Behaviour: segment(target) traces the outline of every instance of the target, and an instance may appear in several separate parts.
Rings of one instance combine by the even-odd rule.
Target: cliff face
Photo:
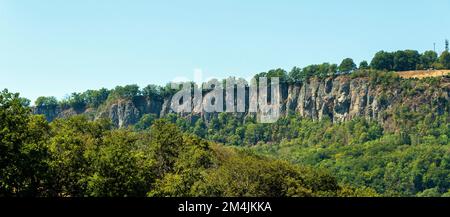
[[[351,79],[347,76],[340,76],[335,78],[319,79],[312,79],[307,82],[299,84],[282,85],[281,90],[282,101],[281,106],[281,116],[295,115],[316,120],[327,118],[335,122],[346,121],[358,117],[384,122],[389,118],[389,114],[393,112],[393,108],[400,106],[407,106],[413,111],[424,105],[429,106],[438,113],[449,112],[450,84],[450,79],[446,77],[441,77],[436,87],[432,88],[422,81],[412,80],[408,81],[409,88],[394,84],[390,85],[372,84],[369,79],[364,77]],[[171,108],[171,98],[162,99],[153,99],[146,97],[138,97],[133,100],[121,99],[104,105],[94,111],[87,111],[93,119],[104,118],[110,118],[117,127],[125,127],[137,123],[143,115],[151,113],[161,117],[173,112]],[[35,114],[45,114],[49,120],[56,118],[65,117],[76,114],[76,112],[56,108],[52,111],[43,111],[35,108]],[[197,108],[193,108],[193,112],[182,116],[201,118],[208,122],[214,114],[207,113]],[[234,114],[243,118],[249,115],[259,116],[259,114],[245,113]],[[249,106],[246,99],[246,105],[247,111]]]
[[[64,109],[58,106],[54,107],[42,107],[44,108],[34,107],[33,109],[33,113],[36,114],[40,114],[45,116],[48,121],[51,121],[58,118],[65,118],[76,115],[81,114],[72,109]],[[88,113],[89,111],[87,110],[82,113]]]
[[[350,79],[347,77],[339,77],[334,79],[331,78],[323,80],[314,79],[307,83],[290,86],[288,96],[286,102],[287,114],[298,114],[303,117],[309,118],[315,120],[320,120],[324,118],[328,118],[336,122],[346,121],[358,117],[364,117],[368,119],[381,120],[381,112],[386,108],[379,104],[380,95],[383,91],[379,91],[377,87],[371,87],[366,79]]]
[[[163,101],[143,97],[139,97],[133,100],[120,99],[114,102],[99,109],[97,113],[94,117],[94,119],[105,118],[109,118],[115,126],[120,127],[125,127],[137,123],[144,114],[155,114],[159,116],[161,112],[162,108]]]

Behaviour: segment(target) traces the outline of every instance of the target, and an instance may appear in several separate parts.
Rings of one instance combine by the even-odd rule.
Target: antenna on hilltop
[[[436,52],[436,43],[433,43],[434,47],[434,52]]]
[[[448,51],[449,51],[449,41],[447,38],[445,41],[445,50]]]

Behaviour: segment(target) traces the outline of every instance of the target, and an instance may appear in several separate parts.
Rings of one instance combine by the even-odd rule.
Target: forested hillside
[[[5,90],[0,95],[0,196],[56,196],[60,197],[89,196],[270,196],[278,197],[303,196],[450,196],[450,79],[448,75],[418,79],[406,79],[393,72],[422,69],[450,69],[450,56],[448,50],[439,55],[431,51],[420,54],[416,51],[407,50],[394,52],[378,52],[370,64],[364,60],[358,67],[351,58],[344,59],[340,65],[327,63],[292,69],[289,73],[281,68],[258,74],[254,77],[279,77],[281,81],[281,118],[273,124],[258,123],[258,113],[219,113],[195,112],[187,114],[177,114],[170,109],[169,103],[176,90],[152,85],[142,88],[135,85],[119,86],[111,90],[103,89],[74,93],[66,99],[58,100],[54,97],[39,97],[32,107],[30,101]],[[204,90],[203,95],[209,94],[209,90]]]
[[[0,196],[38,197],[42,196],[73,197],[96,196],[121,197],[166,196],[269,196],[274,197],[297,196],[353,196],[374,195],[373,191],[363,188],[359,189],[339,185],[336,179],[328,173],[308,167],[294,165],[287,162],[257,155],[249,151],[239,150],[211,143],[194,135],[182,133],[177,126],[164,119],[156,120],[148,130],[136,131],[129,129],[114,129],[109,120],[88,121],[84,116],[76,116],[66,119],[58,119],[49,124],[43,116],[31,115],[31,109],[23,105],[24,100],[4,90],[0,95],[0,154]]]

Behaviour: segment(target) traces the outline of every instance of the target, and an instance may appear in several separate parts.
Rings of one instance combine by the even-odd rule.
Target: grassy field
[[[430,77],[437,77],[444,76],[450,74],[450,70],[417,70],[413,71],[406,71],[398,72],[401,78],[418,78],[420,79]]]

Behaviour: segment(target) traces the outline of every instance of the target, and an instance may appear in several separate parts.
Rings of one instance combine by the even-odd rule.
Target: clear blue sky
[[[256,73],[279,67],[289,70],[293,67],[325,62],[339,63],[344,57],[352,57],[356,61],[369,60],[377,50],[415,49],[421,51],[433,49],[433,42],[437,42],[437,51],[443,50],[444,38],[450,38],[450,0],[376,0],[371,1],[343,0],[317,0],[303,1],[274,0],[270,1],[258,0],[181,0],[177,1],[109,0],[0,0],[0,89],[7,88],[33,100],[38,96],[54,96],[61,98],[68,93],[127,84],[164,84],[178,76],[193,77],[194,70],[200,69],[208,76],[222,77],[231,76],[248,77]]]

